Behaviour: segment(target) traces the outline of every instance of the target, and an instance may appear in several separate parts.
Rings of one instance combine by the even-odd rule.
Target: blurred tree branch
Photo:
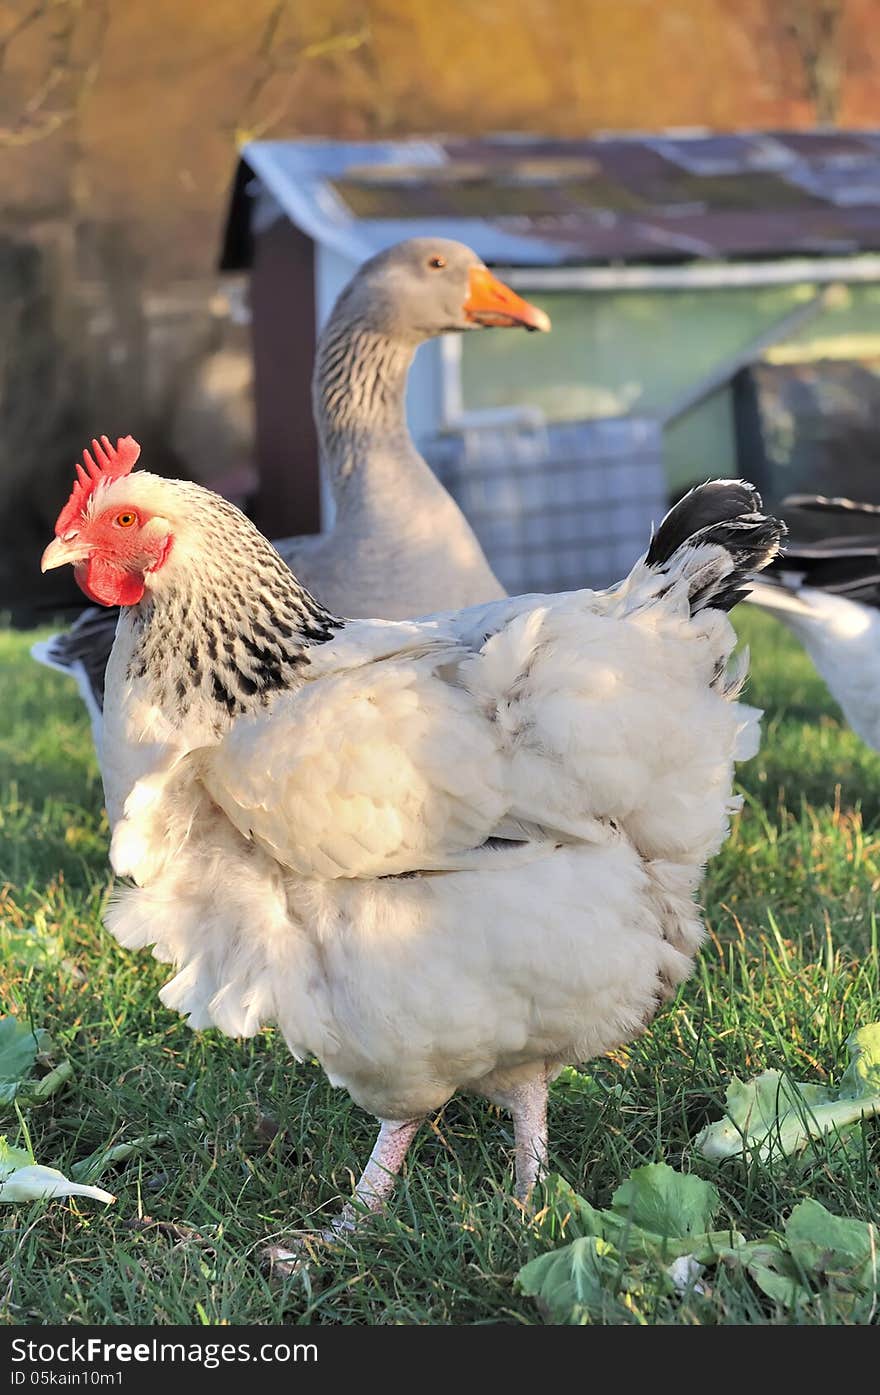
[[[234,127],[234,138],[237,145],[260,138],[284,119],[290,104],[299,68],[303,63],[331,55],[355,51],[370,41],[371,33],[369,23],[300,46],[280,36],[286,17],[295,12],[294,0],[278,0],[264,24],[255,55],[255,72],[243,101],[241,111]],[[278,77],[285,78],[281,94],[261,117],[257,114],[270,87]]]
[[[779,8],[780,18],[790,34],[800,58],[806,90],[814,109],[816,119],[819,125],[835,125],[839,114],[845,68],[842,39],[844,0],[790,0]]]
[[[11,24],[8,30],[0,38],[0,67],[2,67],[8,48],[20,34],[44,15],[47,10],[47,3],[40,3]]]
[[[0,147],[23,146],[47,138],[75,117],[96,81],[100,70],[103,46],[109,19],[109,0],[44,0],[15,21],[0,39],[0,70],[5,65],[11,46],[45,19],[51,26],[47,39],[48,65],[45,75],[28,97],[14,121],[0,127]],[[84,60],[77,54],[78,40],[85,38],[89,57]],[[87,18],[95,21],[93,32],[84,36],[81,23]],[[51,99],[56,92],[64,101],[56,106]]]
[[[772,88],[785,99],[808,102],[812,110],[812,119],[818,126],[836,126],[844,103],[846,81],[871,63],[864,48],[867,38],[862,8],[852,0],[743,0],[731,21],[740,32],[746,35],[752,54]]]

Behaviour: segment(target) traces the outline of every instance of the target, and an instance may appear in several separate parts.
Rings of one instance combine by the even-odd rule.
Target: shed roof
[[[519,135],[345,143],[326,140],[253,142],[243,147],[227,226],[222,267],[231,271],[249,266],[253,233],[281,211],[310,238],[358,261],[405,237],[427,235],[456,237],[472,245],[487,262],[517,267],[586,266],[607,263],[659,263],[800,256],[839,257],[880,250],[880,134],[879,130],[818,132],[685,133],[569,140]]]

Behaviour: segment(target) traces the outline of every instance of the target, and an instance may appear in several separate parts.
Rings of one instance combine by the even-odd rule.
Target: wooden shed
[[[434,234],[465,240],[512,284],[548,309],[555,325],[551,336],[468,335],[437,340],[420,349],[412,375],[408,408],[414,436],[457,493],[508,584],[552,585],[609,579],[634,552],[648,513],[655,517],[664,495],[710,473],[745,473],[776,494],[785,482],[785,459],[767,448],[755,408],[755,365],[858,361],[871,374],[880,362],[880,132],[679,133],[566,141],[525,135],[348,143],[315,140],[252,143],[242,150],[225,237],[222,268],[251,274],[259,494],[256,521],[276,534],[326,526],[331,508],[320,482],[308,389],[317,330],[339,291],[362,260],[403,237]],[[578,565],[585,538],[563,536],[571,507],[592,500],[609,504],[598,530],[608,544],[587,577]],[[500,504],[504,469],[498,439],[515,475],[565,455],[565,468],[548,474],[533,503]],[[578,463],[585,481],[594,460],[593,482],[570,488]],[[624,480],[624,465],[635,460],[640,468]],[[537,531],[528,510],[546,515]]]

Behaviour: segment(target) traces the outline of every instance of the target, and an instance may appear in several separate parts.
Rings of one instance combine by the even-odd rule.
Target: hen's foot
[[[392,1192],[406,1153],[421,1123],[421,1119],[404,1121],[382,1121],[377,1139],[366,1167],[355,1189],[356,1205],[347,1203],[337,1218],[324,1230],[297,1232],[288,1237],[283,1244],[269,1246],[263,1252],[263,1258],[273,1275],[286,1277],[301,1271],[309,1262],[318,1262],[331,1249],[340,1248],[349,1242],[360,1220],[381,1210]]]
[[[346,1245],[354,1232],[354,1223],[345,1224],[341,1215],[336,1222],[322,1230],[297,1232],[285,1237],[281,1242],[265,1247],[261,1253],[263,1266],[269,1277],[284,1278],[300,1273],[311,1265],[321,1263]]]

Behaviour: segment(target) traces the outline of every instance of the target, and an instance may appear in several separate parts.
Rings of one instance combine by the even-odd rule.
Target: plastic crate
[[[511,594],[607,586],[623,577],[648,544],[652,528],[666,511],[667,491],[662,459],[662,427],[655,419],[628,417],[530,426],[489,424],[449,431],[427,443],[424,453],[469,520],[498,578]]]

